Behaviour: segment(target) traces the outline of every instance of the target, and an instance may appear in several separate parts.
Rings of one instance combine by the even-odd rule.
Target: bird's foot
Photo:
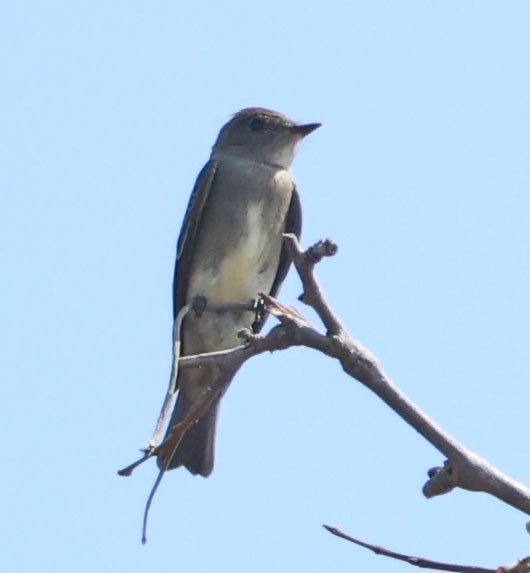
[[[207,307],[208,302],[206,297],[202,295],[198,295],[192,298],[191,305],[193,310],[194,310],[196,317],[201,317]]]
[[[245,344],[249,345],[251,344],[258,339],[263,337],[261,335],[253,333],[252,329],[248,328],[244,328],[240,330],[239,330],[237,334],[239,338],[243,340]]]

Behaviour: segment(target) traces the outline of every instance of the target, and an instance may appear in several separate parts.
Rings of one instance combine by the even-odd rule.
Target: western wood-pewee
[[[298,125],[280,113],[260,108],[249,108],[236,113],[220,132],[208,162],[199,174],[190,199],[178,241],[173,288],[173,316],[196,296],[202,296],[213,302],[249,302],[257,299],[262,292],[275,296],[287,273],[290,262],[283,246],[282,233],[289,232],[299,236],[301,228],[301,211],[299,199],[290,169],[299,141],[321,125],[317,123]],[[247,327],[257,334],[263,326],[264,318],[251,311],[230,311],[218,312],[206,311],[199,317],[190,312],[183,321],[181,332],[181,355],[186,356],[233,348],[241,344],[237,332]],[[164,457],[157,459],[160,467],[170,469],[183,465],[192,473],[206,477],[212,472],[214,460],[214,441],[219,399],[200,420],[190,427],[170,460]],[[220,371],[215,366],[181,370],[177,377],[178,397],[168,428],[182,420],[195,400],[214,382]]]

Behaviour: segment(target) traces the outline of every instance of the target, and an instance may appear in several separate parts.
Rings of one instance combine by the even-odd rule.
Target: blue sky
[[[305,348],[258,357],[243,367],[222,403],[214,474],[205,481],[180,470],[167,475],[152,506],[147,546],[139,544],[144,500],[156,475],[155,464],[147,464],[126,480],[115,471],[133,460],[151,433],[168,381],[171,351],[171,285],[176,239],[191,188],[220,127],[234,111],[254,104],[276,109],[299,121],[324,124],[302,144],[293,168],[304,208],[304,245],[329,236],[339,243],[339,255],[319,265],[318,276],[330,302],[354,336],[374,351],[395,382],[451,434],[514,478],[530,484],[528,445],[528,363],[530,204],[530,47],[528,2],[278,2],[199,4],[167,2],[17,2],[4,6],[0,27],[1,49],[0,230],[2,235],[1,432],[4,441],[2,495],[2,571],[195,571],[298,571],[409,570],[331,536],[320,527],[327,522],[367,541],[435,559],[494,567],[530,553],[525,516],[489,496],[459,491],[428,501],[420,494],[427,470],[444,458],[359,384],[345,376],[337,364]],[[294,304],[301,285],[291,272],[279,298]]]

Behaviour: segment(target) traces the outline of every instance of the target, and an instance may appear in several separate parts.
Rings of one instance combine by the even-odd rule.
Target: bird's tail
[[[167,466],[167,457],[159,457],[157,461],[159,467],[169,470],[182,466],[186,467],[192,474],[206,477],[210,475],[213,469],[214,461],[214,445],[219,402],[216,400],[203,417],[189,428],[181,441]],[[168,432],[173,426],[184,418],[192,403],[185,393],[179,392],[176,405],[168,428]]]

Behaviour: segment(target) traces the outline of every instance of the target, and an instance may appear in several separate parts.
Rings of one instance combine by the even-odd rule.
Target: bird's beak
[[[291,133],[301,136],[299,137],[304,137],[311,133],[322,125],[321,123],[312,123],[310,124],[301,124],[293,126],[289,128]]]

